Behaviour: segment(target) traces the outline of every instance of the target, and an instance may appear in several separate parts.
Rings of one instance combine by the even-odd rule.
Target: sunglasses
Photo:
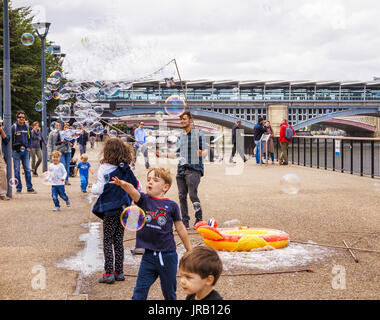
[[[18,119],[25,119],[25,117],[20,117],[19,115]]]

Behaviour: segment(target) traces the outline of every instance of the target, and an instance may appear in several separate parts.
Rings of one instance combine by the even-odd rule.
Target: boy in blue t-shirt
[[[176,296],[178,256],[176,250],[176,244],[174,240],[173,229],[173,223],[187,251],[191,249],[190,243],[186,229],[182,221],[179,207],[175,202],[165,197],[166,192],[170,189],[172,183],[172,179],[169,171],[162,168],[151,168],[147,174],[147,179],[146,194],[136,190],[132,184],[115,178],[109,183],[121,186],[130,196],[136,205],[138,205],[145,213],[146,221],[144,227],[137,231],[136,236],[136,247],[145,249],[141,262],[136,283],[133,294],[132,300],[146,300],[151,286],[159,275],[162,290],[165,300],[175,300]]]
[[[90,163],[86,161],[88,161],[88,157],[86,154],[82,154],[80,158],[81,162],[79,162],[77,166],[74,175],[76,177],[79,169],[81,184],[81,190],[83,193],[87,193],[87,188],[89,181],[89,171],[92,175],[93,173]]]

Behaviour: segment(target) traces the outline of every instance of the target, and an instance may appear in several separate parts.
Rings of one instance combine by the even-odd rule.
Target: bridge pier
[[[288,106],[286,105],[269,105],[268,107],[268,111],[267,116],[268,114],[268,120],[270,121],[275,135],[279,135],[280,131],[280,126],[283,119],[288,119]]]
[[[374,133],[374,137],[380,137],[380,117],[377,117],[376,120],[376,129]]]

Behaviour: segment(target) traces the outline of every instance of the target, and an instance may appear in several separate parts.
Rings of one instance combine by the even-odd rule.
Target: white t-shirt
[[[92,185],[91,193],[98,195],[102,194],[104,190],[104,185],[109,182],[109,179],[107,179],[107,175],[108,175],[118,168],[116,167],[118,166],[105,163],[106,164],[101,164],[98,170],[97,175],[97,179],[96,183]],[[138,191],[141,191],[141,185],[138,181]]]
[[[65,179],[67,175],[66,169],[62,163],[60,163],[56,165],[52,163],[51,163],[48,168],[48,178],[51,185],[64,185],[65,183]]]

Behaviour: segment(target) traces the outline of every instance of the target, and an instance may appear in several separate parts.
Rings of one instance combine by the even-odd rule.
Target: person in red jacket
[[[287,148],[288,150],[289,143],[291,143],[292,139],[287,139],[286,136],[286,128],[288,127],[292,129],[293,131],[293,135],[295,135],[295,131],[290,124],[287,123],[286,119],[283,119],[281,123],[280,132],[280,140],[279,138],[280,143],[281,153],[279,159],[279,164],[282,165],[288,165]]]

